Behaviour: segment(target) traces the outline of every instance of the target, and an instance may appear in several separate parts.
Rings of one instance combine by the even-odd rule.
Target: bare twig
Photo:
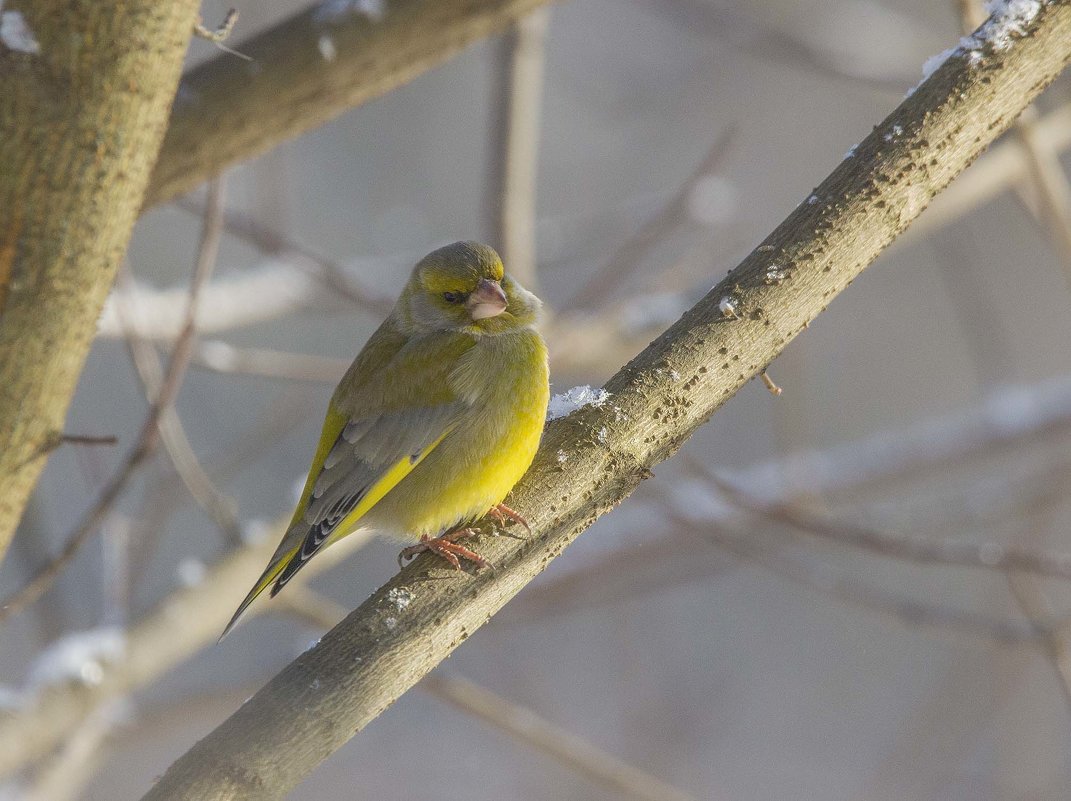
[[[577,772],[613,791],[616,798],[645,799],[649,801],[689,801],[693,796],[598,748],[586,740],[546,720],[530,709],[516,704],[460,676],[436,674],[425,676],[418,686],[439,699],[455,706],[502,730],[522,743],[572,767]]]
[[[760,374],[760,378],[768,391],[775,396],[779,396],[783,393],[783,389],[773,381],[765,370]]]
[[[67,434],[63,434],[60,438],[60,444],[97,445],[115,445],[118,441],[118,437],[114,435],[105,435],[99,436]]]
[[[69,736],[53,758],[37,771],[32,784],[20,798],[24,801],[63,801],[82,797],[82,789],[93,777],[102,759],[101,751],[107,740],[126,713],[126,703],[120,699],[99,707],[89,714]]]
[[[215,264],[221,233],[218,214],[207,211],[190,288],[181,332],[174,345],[166,373],[133,448],[101,493],[93,506],[70,535],[57,555],[39,569],[28,583],[0,603],[0,621],[7,619],[41,596],[101,523],[139,468],[154,453],[159,441],[159,422],[163,414],[174,402],[189,364],[196,324],[197,305],[201,289],[208,279]],[[210,207],[218,207],[222,202],[222,183],[214,180],[210,185]]]
[[[237,544],[240,538],[238,515],[235,502],[216,487],[196,456],[177,411],[172,405],[162,413],[158,422],[161,441],[176,473],[197,505],[204,510],[233,544]],[[163,379],[163,366],[153,346],[136,335],[137,327],[125,315],[136,313],[134,309],[121,309],[127,304],[120,304],[120,310],[128,327],[127,345],[137,373],[142,383],[147,398],[152,399],[158,397]],[[121,280],[129,274],[125,271],[121,275]]]
[[[193,358],[194,365],[220,373],[247,374],[293,381],[309,381],[336,385],[350,365],[350,360],[311,354],[294,353],[269,349],[237,347],[219,340],[204,340],[197,344]]]
[[[349,301],[355,306],[372,313],[386,315],[392,307],[393,299],[385,295],[370,292],[359,285],[352,274],[339,262],[259,221],[247,214],[231,210],[224,210],[224,227],[227,232],[253,245],[264,253],[287,259],[297,268],[320,279],[331,291]],[[191,198],[180,198],[174,205],[194,213],[203,213],[203,209]]]
[[[682,221],[687,210],[689,200],[697,184],[705,177],[714,172],[727,153],[735,133],[735,127],[729,126],[720,132],[699,164],[681,186],[676,193],[657,215],[638,228],[636,232],[622,243],[594,274],[571,298],[562,310],[570,310],[589,306],[608,295],[611,289],[625,281],[642,263],[642,259],[671,229]]]
[[[546,33],[550,17],[550,8],[539,8],[515,23],[506,35],[508,50],[508,80],[503,82],[504,96],[497,101],[506,106],[505,127],[500,136],[498,156],[501,160],[498,214],[499,230],[494,242],[501,247],[504,261],[511,273],[524,285],[538,294],[539,288],[536,272],[535,238],[537,170]]]
[[[936,629],[962,632],[1008,644],[1037,643],[1058,627],[1059,622],[1033,624],[1017,620],[997,619],[987,615],[928,603],[913,597],[886,591],[878,587],[843,576],[825,566],[790,557],[762,544],[754,529],[739,535],[718,524],[697,525],[696,521],[681,514],[664,502],[663,515],[680,529],[690,532],[778,576],[840,601],[891,617],[906,625],[931,627]]]
[[[840,521],[825,515],[805,511],[790,505],[760,500],[739,487],[707,471],[706,477],[728,500],[746,510],[785,524],[812,535],[838,543],[868,550],[898,559],[928,564],[939,564],[1001,571],[1016,570],[1042,576],[1071,580],[1071,555],[1042,552],[993,542],[973,542],[960,539],[937,540],[919,536],[881,531],[861,525]]]
[[[239,10],[231,8],[227,13],[221,25],[214,30],[208,29],[203,23],[203,19],[198,16],[198,20],[194,25],[194,35],[212,43],[219,49],[225,52],[251,62],[252,58],[229,47],[224,44],[230,35],[239,18]]]

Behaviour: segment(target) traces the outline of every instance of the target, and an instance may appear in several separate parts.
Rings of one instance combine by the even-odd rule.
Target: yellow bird
[[[418,263],[390,314],[364,346],[334,392],[300,500],[287,531],[267,567],[224,630],[224,637],[256,597],[270,586],[272,598],[321,549],[357,530],[368,529],[417,544],[402,550],[398,561],[429,549],[460,569],[459,557],[484,567],[488,562],[456,541],[475,533],[470,524],[487,513],[527,525],[519,515],[501,503],[532,462],[542,434],[549,395],[547,349],[535,327],[542,302],[505,273],[499,255],[487,245],[461,241],[432,252]]]

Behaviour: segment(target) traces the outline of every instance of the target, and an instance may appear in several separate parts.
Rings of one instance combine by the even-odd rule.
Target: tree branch
[[[550,424],[534,465],[507,502],[524,513],[535,532],[522,542],[502,537],[479,543],[483,552],[498,568],[474,576],[449,574],[448,580],[427,580],[441,570],[427,556],[416,559],[167,770],[146,799],[277,798],[368,723],[481,626],[597,518],[629,495],[657,463],[670,456],[721,404],[771,360],[919,214],[932,197],[981,152],[1071,60],[1071,0],[1059,0],[1041,7],[1006,47],[983,43],[993,31],[988,24],[979,31],[978,57],[958,50],[855,149],[814,192],[815,203],[802,203],[739,267],[606,384],[612,398],[599,408],[589,406]]]
[[[253,61],[243,62],[225,53],[185,74],[145,201],[146,207],[164,202],[188,191],[229,166],[248,159],[414,79],[476,41],[501,29],[549,0],[471,0],[461,3],[432,0],[385,0],[382,12],[362,11],[360,2],[318,3],[234,47]]]
[[[63,429],[64,416],[95,331],[96,320],[120,262],[156,156],[198,5],[195,0],[163,4],[149,0],[71,3],[60,0],[7,3],[20,8],[38,46],[34,54],[0,46],[0,194],[0,557],[5,550],[43,465],[48,441]]]

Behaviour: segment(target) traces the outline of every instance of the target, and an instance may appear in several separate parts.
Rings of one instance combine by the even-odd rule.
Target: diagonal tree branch
[[[65,0],[7,2],[4,14],[21,12],[34,38],[25,53],[0,44],[0,252],[0,554],[1,558],[45,461],[46,444],[63,429],[64,417],[95,330],[96,320],[127,243],[161,139],[199,3],[191,0],[163,4],[149,0],[69,3]]]
[[[412,80],[477,41],[503,28],[549,0],[471,0],[461,3],[436,0],[386,0],[379,5],[337,0],[316,4],[235,47],[253,60],[247,63],[225,53],[185,74],[145,201],[146,207],[164,202],[190,190],[227,167],[250,158]]]
[[[842,162],[814,193],[814,202],[803,202],[741,265],[605,385],[612,397],[599,407],[587,407],[549,425],[534,465],[508,501],[532,522],[533,535],[522,541],[495,539],[479,544],[498,570],[428,581],[440,570],[425,556],[403,570],[178,761],[145,797],[149,799],[280,798],[480,627],[598,517],[627,497],[657,463],[670,456],[721,404],[769,362],[913,220],[933,197],[975,158],[1071,60],[1071,0],[1055,0],[1018,20],[1011,34],[1000,19],[983,25],[969,51],[958,49]]]

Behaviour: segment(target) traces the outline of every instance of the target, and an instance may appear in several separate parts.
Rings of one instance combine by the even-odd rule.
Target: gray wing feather
[[[337,525],[384,473],[404,457],[415,460],[461,418],[464,405],[458,402],[395,412],[383,413],[352,421],[347,424],[327,457],[314,485],[314,489],[304,516],[304,522],[311,526],[327,523],[323,528],[327,530]]]

